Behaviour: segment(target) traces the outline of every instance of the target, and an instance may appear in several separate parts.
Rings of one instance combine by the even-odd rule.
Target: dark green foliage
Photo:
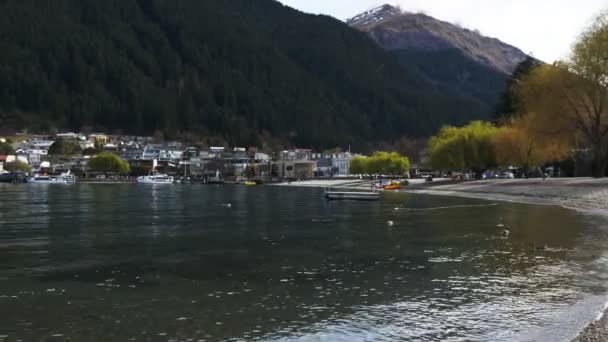
[[[392,52],[398,59],[410,72],[419,74],[421,78],[428,80],[443,94],[457,98],[462,96],[465,108],[471,108],[468,117],[462,116],[462,124],[482,117],[489,118],[489,115],[498,102],[501,95],[506,88],[508,76],[501,72],[471,59],[458,49],[444,49],[437,51],[413,50],[397,50]]]
[[[14,150],[11,144],[7,143],[0,143],[0,155],[13,155],[15,151]]]
[[[495,119],[508,118],[514,117],[518,115],[520,110],[520,106],[517,95],[513,92],[513,87],[518,81],[523,79],[526,76],[535,68],[542,65],[543,63],[537,59],[529,55],[526,59],[519,63],[515,70],[507,82],[507,86],[503,92],[499,102],[495,110]]]
[[[74,156],[80,154],[82,150],[78,142],[74,140],[57,139],[50,147],[48,153],[52,156]]]
[[[8,172],[24,172],[28,173],[32,171],[32,170],[31,166],[26,163],[19,161],[15,161],[7,163],[4,166],[4,170]]]
[[[119,174],[129,174],[131,170],[129,163],[123,160],[117,155],[113,153],[109,152],[102,152],[102,153],[94,157],[88,162],[88,166],[92,171],[99,172],[106,174],[112,173]]]
[[[484,106],[453,93],[447,93],[400,65],[362,33],[333,18],[301,14],[272,0],[58,0],[51,1],[8,0],[0,2],[0,124],[42,130],[57,128],[79,130],[83,127],[137,134],[150,134],[159,129],[166,138],[177,138],[183,132],[195,133],[237,145],[259,145],[271,138],[294,145],[317,147],[344,146],[351,143],[354,148],[364,148],[367,143],[394,140],[402,135],[419,136],[429,135],[445,124],[457,124],[484,116]]]

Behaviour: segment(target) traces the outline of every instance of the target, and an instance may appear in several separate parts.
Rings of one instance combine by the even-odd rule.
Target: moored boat
[[[376,201],[380,199],[380,193],[376,192],[361,192],[355,191],[349,192],[327,191],[325,193],[325,198],[329,200],[345,200],[368,201]]]
[[[387,185],[383,187],[384,190],[391,191],[399,190],[401,189],[401,185],[398,183],[392,183],[394,184]]]
[[[35,175],[27,180],[28,183],[49,184],[72,184],[76,183],[76,178],[77,177],[73,176],[69,171],[60,175]]]
[[[174,184],[174,177],[159,173],[156,172],[157,161],[156,158],[153,162],[153,166],[151,171],[149,175],[145,176],[141,176],[136,179],[136,182],[140,184]]]
[[[156,173],[146,176],[141,176],[137,178],[137,183],[142,184],[173,184],[174,182],[174,178],[170,176],[163,174]]]

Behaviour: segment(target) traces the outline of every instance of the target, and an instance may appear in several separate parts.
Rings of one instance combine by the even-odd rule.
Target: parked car
[[[499,178],[504,179],[514,179],[515,177],[515,175],[511,172],[504,172],[500,174]]]

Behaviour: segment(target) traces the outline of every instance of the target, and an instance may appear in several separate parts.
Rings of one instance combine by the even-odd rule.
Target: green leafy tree
[[[495,119],[506,119],[520,116],[522,104],[517,92],[517,85],[529,75],[533,72],[534,69],[543,65],[542,62],[532,56],[529,56],[518,64],[508,81],[506,89],[505,89],[495,110]]]
[[[495,138],[499,129],[490,123],[478,121],[475,121],[464,127],[444,127],[437,136],[432,137],[429,143],[429,160],[430,166],[436,169],[449,170],[473,170],[479,178],[484,170],[497,165],[496,157]]]
[[[352,175],[356,175],[367,174],[368,172],[368,166],[367,164],[368,158],[360,156],[357,156],[352,159],[350,164],[349,173]]]
[[[79,143],[75,140],[71,140],[57,139],[50,147],[48,153],[52,156],[73,156],[81,154],[82,149]]]
[[[4,170],[10,172],[24,172],[29,173],[33,170],[32,169],[30,165],[21,161],[15,160],[17,161],[10,162],[5,164],[4,166]]]
[[[0,155],[13,155],[15,151],[14,150],[11,144],[7,143],[0,143]]]
[[[408,171],[410,167],[410,163],[408,158],[395,152],[376,152],[370,157],[356,157],[351,161],[350,172],[352,174],[374,174],[397,175],[402,175]]]
[[[606,176],[608,163],[608,12],[604,12],[596,18],[595,22],[582,34],[574,46],[571,56],[568,60],[536,68],[532,73],[518,84],[517,94],[522,105],[522,114],[534,116],[537,122],[535,134],[542,139],[558,139],[569,140],[574,148],[591,148],[593,174],[596,178]]]
[[[104,173],[104,175],[111,174],[129,174],[131,170],[129,163],[122,159],[117,155],[113,153],[109,152],[104,152],[89,160],[88,165],[89,169],[92,171]]]

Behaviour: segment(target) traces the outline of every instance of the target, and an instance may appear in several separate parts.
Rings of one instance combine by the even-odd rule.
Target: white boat
[[[137,178],[137,183],[144,184],[173,184],[174,182],[174,178],[170,176],[163,174],[157,173],[153,173],[153,174],[146,176],[141,176]]]
[[[367,201],[376,201],[380,199],[380,192],[363,192],[355,191],[347,192],[331,191],[329,190],[324,193],[327,200],[344,200]]]
[[[174,184],[174,178],[165,174],[161,174],[156,172],[157,161],[156,158],[153,162],[153,167],[149,175],[145,176],[141,176],[137,178],[137,183],[142,184]]]
[[[51,184],[72,184],[76,183],[76,177],[74,176],[68,171],[67,173],[64,173],[58,176],[54,175],[35,175],[27,180],[28,183]]]

